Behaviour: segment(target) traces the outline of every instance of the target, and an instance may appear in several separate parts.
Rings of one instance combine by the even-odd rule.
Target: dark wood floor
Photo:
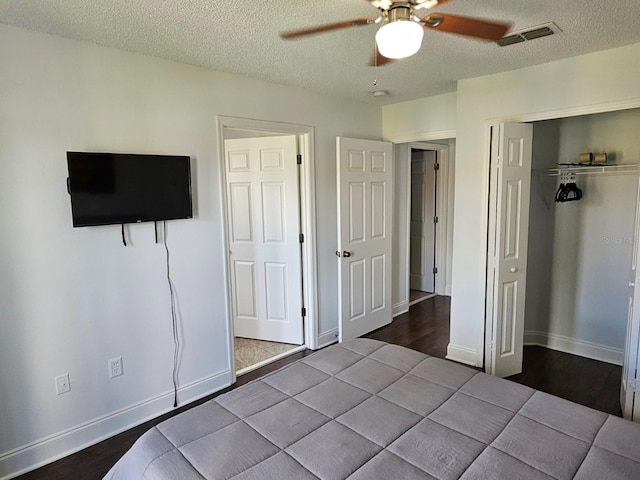
[[[621,416],[618,398],[621,374],[621,367],[538,347],[525,347],[523,373],[509,378],[514,381],[615,415]],[[187,409],[197,405],[312,353],[307,350],[282,359],[240,377],[237,383],[233,386],[113,437],[89,448],[17,478],[20,480],[57,480],[70,479],[99,480],[145,431],[160,422]],[[449,340],[449,322],[450,298],[438,296],[424,301],[411,307],[410,312],[395,318],[392,324],[365,336],[403,346],[434,356],[444,358]]]
[[[619,393],[621,384],[622,367],[537,346],[524,346],[523,373],[509,377],[508,379],[531,387],[616,416],[622,416]]]

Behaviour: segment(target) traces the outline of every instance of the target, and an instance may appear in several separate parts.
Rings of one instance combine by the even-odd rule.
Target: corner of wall
[[[483,365],[482,357],[477,350],[458,345],[448,343],[446,359],[475,367],[481,368]]]

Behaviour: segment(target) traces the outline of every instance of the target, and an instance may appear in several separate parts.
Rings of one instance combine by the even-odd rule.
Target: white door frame
[[[409,311],[410,297],[409,274],[410,264],[409,239],[410,231],[410,164],[412,148],[438,151],[439,157],[442,161],[440,168],[438,204],[442,209],[438,212],[441,228],[437,230],[436,245],[437,252],[436,265],[443,265],[444,274],[436,276],[435,291],[441,295],[451,296],[452,233],[453,217],[452,200],[455,171],[455,144],[450,143],[456,139],[455,129],[434,134],[424,134],[413,137],[390,138],[385,139],[394,142],[394,163],[406,165],[405,171],[394,169],[394,189],[394,214],[398,221],[394,220],[394,227],[397,231],[394,237],[394,280],[398,287],[393,306],[393,317],[400,315]],[[402,172],[398,177],[397,171]]]
[[[451,273],[447,267],[448,263],[449,249],[448,227],[453,212],[450,211],[448,198],[451,169],[450,168],[450,146],[445,144],[425,142],[410,142],[406,159],[399,158],[394,161],[405,161],[409,167],[406,172],[405,184],[407,184],[406,195],[403,199],[405,204],[406,228],[404,235],[405,250],[406,254],[402,261],[407,278],[405,297],[407,307],[399,311],[394,311],[394,317],[408,311],[410,287],[409,283],[410,261],[411,178],[411,150],[415,149],[436,151],[440,168],[437,181],[437,199],[436,214],[439,220],[436,230],[436,267],[440,269],[435,280],[435,293],[439,295],[450,295],[450,283]]]
[[[436,265],[435,255],[437,251],[436,238],[438,226],[435,220],[437,216],[438,172],[435,165],[439,168],[437,152],[432,150],[411,149],[411,206],[410,229],[410,249],[409,253],[410,259],[409,286],[411,290],[413,285],[417,285],[417,290],[431,294],[435,294],[435,284],[436,274],[433,270]],[[419,244],[419,248],[412,242],[417,232],[413,230],[414,223],[420,223],[419,232],[420,240],[416,239]],[[420,260],[420,271],[416,272],[412,270],[416,265],[416,259],[412,256],[417,253]],[[421,221],[416,222],[414,217],[418,208]],[[420,201],[415,195],[414,188],[420,190]],[[414,153],[418,155],[418,160],[414,159]],[[418,165],[420,172],[414,170]]]
[[[414,149],[436,151],[436,160],[439,165],[436,182],[436,214],[438,221],[436,228],[435,251],[436,249],[435,262],[435,267],[439,269],[435,277],[435,288],[434,292],[438,295],[450,295],[450,283],[451,273],[447,267],[447,258],[449,254],[448,227],[450,221],[452,212],[450,212],[448,199],[449,195],[450,173],[450,146],[436,143],[420,142],[410,144],[410,151]],[[409,182],[409,199],[411,185]]]
[[[318,328],[316,230],[316,223],[314,149],[314,128],[310,126],[217,115],[218,137],[218,148],[220,175],[220,213],[222,220],[222,240],[224,256],[223,266],[225,278],[225,308],[229,357],[228,359],[232,385],[236,380],[235,367],[234,334],[233,317],[231,309],[232,303],[228,233],[229,225],[226,188],[225,151],[224,145],[225,129],[248,130],[246,131],[296,135],[298,139],[298,152],[302,157],[300,176],[300,224],[304,239],[301,256],[303,291],[303,303],[307,315],[303,318],[304,330],[304,339],[306,347],[312,349],[318,348]]]
[[[484,168],[483,177],[485,181],[483,194],[487,215],[483,217],[483,227],[485,247],[484,252],[488,251],[489,216],[490,202],[489,194],[490,160],[489,148],[491,139],[491,126],[508,122],[527,123],[585,115],[612,112],[640,108],[640,98],[620,102],[612,102],[588,106],[567,108],[556,110],[499,117],[486,119],[484,124],[485,130]],[[484,368],[487,373],[493,374],[490,370],[491,360],[491,335],[486,334],[496,327],[485,309],[484,322],[485,331],[484,340],[484,353],[482,365],[476,365]],[[488,263],[488,255],[484,255],[482,267],[486,270]],[[485,305],[487,305],[489,290],[485,281]]]

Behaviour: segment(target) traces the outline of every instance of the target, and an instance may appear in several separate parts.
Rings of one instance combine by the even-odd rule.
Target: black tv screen
[[[71,196],[73,227],[144,222],[192,218],[190,156],[149,155],[77,152],[67,152],[67,160],[69,176],[68,190]]]

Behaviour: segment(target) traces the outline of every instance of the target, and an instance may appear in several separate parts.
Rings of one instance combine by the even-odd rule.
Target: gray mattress
[[[164,479],[304,480],[309,479],[518,479],[640,479],[640,424],[635,424],[529,388],[405,348],[372,340],[358,339],[348,343],[332,346],[157,425],[142,436],[104,478],[111,480]]]

